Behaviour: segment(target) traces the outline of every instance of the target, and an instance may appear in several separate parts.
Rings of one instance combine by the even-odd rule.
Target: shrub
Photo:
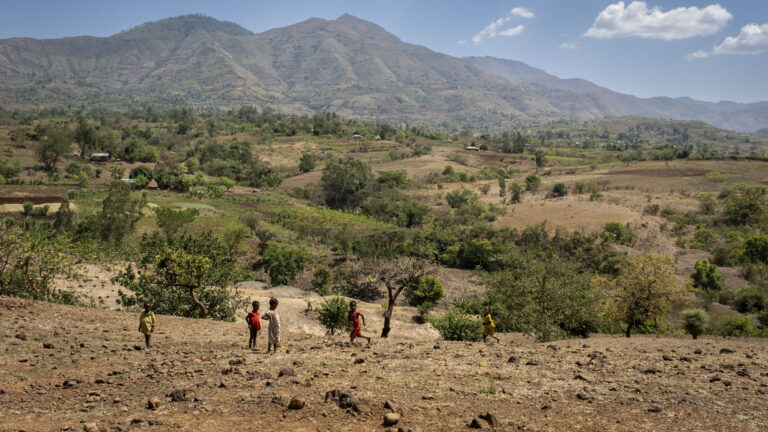
[[[130,170],[129,177],[131,179],[136,179],[140,176],[144,176],[148,182],[154,179],[154,172],[149,168],[145,166],[138,166]]]
[[[528,176],[525,179],[525,189],[526,191],[535,192],[540,186],[542,182],[540,177],[537,175],[533,174]]]
[[[311,281],[312,290],[321,295],[329,295],[332,291],[333,278],[333,274],[329,268],[325,266],[319,266],[314,269]]]
[[[437,329],[443,339],[454,341],[475,341],[479,340],[482,334],[482,324],[468,315],[455,308],[453,308],[448,311],[430,320],[431,324]]]
[[[420,307],[425,304],[430,304],[432,307],[438,301],[442,299],[445,295],[442,284],[433,276],[429,275],[419,278],[408,285],[404,293],[406,298],[412,306]],[[431,309],[430,306],[427,310]]]
[[[707,329],[709,321],[709,315],[702,309],[690,309],[682,311],[682,315],[684,322],[684,328],[688,333],[692,335],[693,339],[697,339],[699,335],[703,334],[706,329]]]
[[[473,315],[478,315],[484,311],[485,304],[482,300],[469,298],[461,298],[454,300],[453,307],[466,314]]]
[[[605,230],[602,237],[603,241],[614,241],[620,244],[630,245],[634,241],[635,235],[629,224],[625,224],[621,222],[608,222],[605,226]]]
[[[319,321],[328,331],[331,335],[335,334],[336,330],[340,330],[344,329],[349,325],[348,318],[349,307],[346,301],[343,297],[334,297],[322,303],[316,314]]]
[[[315,168],[316,164],[316,159],[313,154],[308,152],[304,152],[300,159],[299,166],[299,170],[305,173],[311,171]]]
[[[763,311],[759,314],[758,314],[757,318],[763,328],[768,328],[768,310],[764,311]]]
[[[325,195],[325,204],[335,209],[349,209],[358,207],[369,193],[374,177],[370,165],[361,160],[347,157],[342,159],[333,158],[327,164],[321,179],[321,186]]]
[[[263,253],[263,264],[273,286],[282,285],[286,285],[292,282],[296,276],[302,272],[304,268],[307,253],[302,249],[293,249],[277,245],[269,245]]]
[[[23,210],[23,214],[29,216],[30,214],[31,216],[34,209],[34,204],[31,202],[25,202],[22,204]]]
[[[552,188],[548,195],[549,197],[554,198],[565,196],[568,194],[568,187],[563,183],[556,183]]]
[[[719,291],[722,287],[722,278],[717,272],[715,264],[711,264],[706,260],[701,260],[696,262],[693,273],[691,277],[694,287],[700,289],[708,291]]]
[[[725,305],[733,305],[734,301],[734,296],[733,292],[729,291],[720,291],[718,294],[718,303]]]
[[[0,177],[11,178],[17,176],[21,170],[21,167],[18,161],[10,161],[7,159],[0,158]]]
[[[487,195],[490,189],[491,185],[490,183],[482,183],[478,188],[481,194],[486,195]]]
[[[650,204],[646,206],[645,206],[642,213],[650,215],[654,215],[654,216],[658,214],[660,210],[660,206],[657,204]]]
[[[447,203],[451,208],[456,209],[477,201],[477,197],[474,193],[469,190],[463,188],[456,189],[448,193],[445,198]]]
[[[768,235],[753,236],[744,243],[744,252],[746,256],[756,262],[768,263]]]
[[[48,204],[38,207],[34,207],[32,211],[32,216],[38,216],[43,217],[48,215],[49,209],[50,208]]]
[[[720,323],[720,334],[723,336],[748,337],[755,336],[758,332],[756,328],[752,325],[748,316],[737,314],[730,314],[722,319]]]
[[[737,290],[734,301],[734,305],[737,311],[743,313],[759,312],[765,309],[766,301],[765,294],[758,289],[753,287]]]

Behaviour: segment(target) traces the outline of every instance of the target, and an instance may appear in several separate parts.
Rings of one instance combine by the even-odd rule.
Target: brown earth
[[[259,337],[259,352],[245,351],[246,334],[244,322],[227,323],[159,316],[151,355],[140,350],[143,340],[137,329],[137,314],[64,306],[0,297],[0,431],[98,430],[203,430],[383,431],[386,400],[401,416],[397,426],[417,431],[465,430],[474,417],[487,413],[494,415],[498,430],[608,430],[612,431],[663,430],[766,430],[765,406],[768,402],[768,341],[760,339],[690,338],[663,336],[599,337],[540,344],[520,335],[501,334],[502,344],[431,341],[409,337],[397,326],[389,340],[375,338],[372,347],[348,347],[345,336],[322,336],[284,329],[283,349],[278,354],[264,355],[264,335]],[[325,399],[327,391],[340,390],[354,396],[347,405]],[[289,409],[289,402],[296,397],[304,400],[303,409]],[[283,311],[282,320],[287,325],[298,317]],[[490,428],[484,419],[477,424]]]

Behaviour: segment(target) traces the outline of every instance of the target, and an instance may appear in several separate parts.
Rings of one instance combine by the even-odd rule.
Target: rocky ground
[[[265,355],[265,338],[260,338],[258,353],[244,349],[247,339],[244,323],[225,323],[160,316],[152,354],[143,353],[136,314],[115,311],[54,305],[0,297],[0,431],[72,430],[76,431],[203,430],[379,431],[388,430],[439,431],[477,428],[503,430],[600,430],[623,431],[650,430],[768,430],[768,341],[752,339],[699,338],[634,336],[630,339],[612,336],[538,344],[520,335],[502,335],[502,344],[444,342],[425,337],[407,338],[394,328],[391,340],[374,339],[372,347],[349,347],[344,336],[317,336],[298,331],[285,331],[283,351]],[[284,314],[282,320],[290,323],[291,314]]]

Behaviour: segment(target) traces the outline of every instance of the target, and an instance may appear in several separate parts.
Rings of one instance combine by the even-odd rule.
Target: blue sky
[[[768,100],[768,0],[707,1],[649,0],[642,2],[607,0],[452,1],[448,0],[391,0],[383,1],[287,0],[213,1],[191,0],[118,1],[0,0],[0,38],[17,37],[52,38],[83,35],[107,36],[148,21],[191,13],[200,13],[219,19],[235,22],[254,32],[285,26],[313,17],[332,19],[346,13],[377,23],[403,40],[454,56],[491,56],[519,60],[559,76],[584,78],[611,89],[640,96],[688,96],[708,101],[729,100],[744,102]]]

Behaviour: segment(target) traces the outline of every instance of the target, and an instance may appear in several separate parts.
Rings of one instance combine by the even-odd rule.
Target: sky
[[[739,102],[768,101],[768,0],[679,1],[675,0],[620,1],[610,0],[529,0],[525,1],[457,0],[217,0],[133,0],[129,1],[97,0],[0,0],[0,38],[18,37],[55,38],[86,35],[108,36],[148,21],[194,13],[236,23],[256,33],[293,24],[314,17],[333,19],[347,13],[378,24],[404,41],[457,57],[488,56],[518,60],[563,78],[583,78],[614,90],[643,97],[664,96],[676,97],[685,96],[708,101],[729,100]]]

